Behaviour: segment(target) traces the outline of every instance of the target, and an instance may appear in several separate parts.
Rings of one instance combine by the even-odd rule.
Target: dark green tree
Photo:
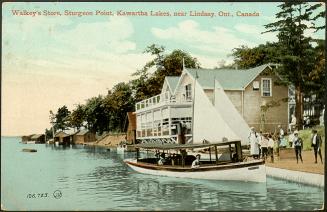
[[[72,127],[77,128],[75,129],[79,130],[81,126],[82,128],[83,123],[85,120],[85,113],[83,105],[79,104],[77,106],[72,112],[69,117],[69,125]]]
[[[165,50],[164,46],[159,46],[154,44],[147,47],[144,53],[149,53],[155,56],[155,58],[147,63],[142,69],[137,71],[132,75],[137,77],[139,77],[131,82],[134,90],[135,90],[135,100],[138,101],[148,98],[161,92],[161,88],[163,84],[165,76],[178,76],[182,73],[183,67],[183,58],[184,60],[185,67],[190,68],[199,68],[200,65],[196,58],[193,57],[189,54],[181,50],[175,50],[168,54],[164,54]],[[150,67],[155,69],[154,73],[149,73]]]
[[[279,53],[278,44],[274,43],[270,43],[268,42],[265,44],[261,44],[256,47],[252,48],[246,47],[248,46],[243,46],[236,48],[233,49],[233,53],[231,54],[234,58],[234,62],[236,66],[240,69],[246,69],[265,64],[272,63],[279,63],[280,61],[280,57]]]
[[[135,111],[134,110],[135,101],[134,101],[132,89],[129,83],[122,83],[124,82],[116,84],[111,91],[111,94],[109,94],[104,98],[103,103],[103,104],[106,109],[106,113],[108,113],[110,117],[110,130],[113,131],[117,131],[121,132],[126,130],[125,127],[126,118],[127,112],[131,111]]]
[[[313,38],[305,36],[305,31],[311,28],[315,28],[317,30],[323,28],[323,26],[315,27],[315,21],[324,14],[319,12],[316,16],[316,10],[321,7],[321,3],[315,4],[311,4],[300,1],[288,1],[290,2],[285,2],[278,6],[282,10],[275,15],[278,21],[265,25],[267,32],[278,32],[278,48],[280,52],[280,62],[282,65],[278,70],[279,73],[288,84],[293,84],[295,88],[296,110],[295,114],[297,118],[298,127],[301,128],[303,121],[303,95],[310,73],[314,68],[314,63],[312,62],[314,50],[312,46]]]
[[[48,140],[53,138],[53,134],[51,133],[53,133],[52,128],[52,127],[49,129],[46,128],[45,131],[45,135],[47,142]]]
[[[56,131],[55,126],[56,116],[51,109],[49,112],[49,117],[50,123],[52,127],[51,127],[53,135],[53,137]]]
[[[97,97],[93,97],[87,100],[87,101],[84,107],[85,117],[86,122],[87,120],[87,127],[90,131],[95,133],[98,132],[101,134],[109,129],[109,115],[106,110],[103,104],[103,100],[104,98],[100,95]]]
[[[308,76],[309,80],[306,85],[307,85],[306,90],[310,92],[314,92],[319,94],[320,97],[323,97],[323,94],[325,94],[325,79],[326,75],[325,68],[325,40],[318,39],[317,41],[316,39],[317,45],[313,50],[312,58],[313,68],[309,74]]]
[[[56,129],[65,130],[68,126],[69,125],[68,120],[70,113],[70,112],[67,107],[68,106],[63,105],[65,106],[60,107],[55,115],[55,121],[54,128]]]

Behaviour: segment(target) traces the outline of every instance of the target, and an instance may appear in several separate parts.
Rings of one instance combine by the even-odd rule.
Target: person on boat
[[[191,168],[199,168],[200,166],[200,159],[201,155],[199,153],[198,155],[197,153],[196,158],[192,163]]]
[[[158,163],[158,165],[164,165],[165,161],[165,155],[166,154],[162,153],[159,158]]]
[[[185,165],[185,160],[187,156],[187,151],[185,149],[181,149],[183,150],[180,150],[181,156],[182,157],[181,160],[182,164],[181,164],[183,168]]]
[[[269,134],[268,137],[268,155],[272,156],[271,157],[271,161],[273,164],[274,160],[274,146],[275,142],[271,134]]]
[[[298,164],[298,157],[300,157],[302,164],[303,162],[303,161],[301,153],[303,146],[303,142],[302,137],[301,139],[298,135],[298,131],[297,130],[295,131],[294,132],[293,145],[295,149],[296,159]]]
[[[317,132],[318,131],[314,129],[312,130],[311,147],[313,147],[315,159],[315,163],[317,163],[317,155],[318,153],[321,160],[321,163],[323,163],[321,151],[322,138],[321,137]]]
[[[257,159],[259,154],[258,137],[258,135],[255,130],[254,127],[251,127],[251,129],[249,137],[248,136],[250,143],[250,154],[254,157],[252,158]]]
[[[237,152],[233,152],[232,155],[232,162],[238,162],[239,161]]]

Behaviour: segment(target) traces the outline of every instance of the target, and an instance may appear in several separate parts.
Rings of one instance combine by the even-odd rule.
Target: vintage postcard
[[[205,210],[213,211],[246,210],[324,210],[325,138],[325,95],[326,91],[325,52],[325,3],[319,2],[92,2],[19,2],[9,1],[2,4],[1,161],[1,211],[29,211],[50,210],[113,211],[182,211]]]

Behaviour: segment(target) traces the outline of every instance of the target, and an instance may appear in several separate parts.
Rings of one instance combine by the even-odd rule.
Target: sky
[[[131,74],[144,66],[146,62],[152,59],[151,55],[143,53],[146,47],[152,44],[164,45],[168,54],[175,49],[184,50],[199,60],[201,67],[208,68],[218,67],[224,61],[228,64],[232,62],[233,58],[229,56],[234,48],[244,45],[251,47],[270,41],[277,41],[276,34],[272,33],[260,34],[265,30],[264,25],[276,21],[275,15],[279,10],[276,3],[257,3],[253,2],[233,3],[145,3],[95,2],[89,3],[77,2],[17,3],[7,2],[2,4],[2,71],[1,94],[1,135],[10,136],[17,136],[38,133],[44,133],[45,128],[50,128],[49,117],[49,110],[56,112],[59,107],[66,105],[70,111],[78,104],[84,104],[87,99],[99,95],[104,95],[116,84],[120,82],[127,82],[133,78]],[[129,16],[116,14],[124,12],[147,12],[149,16]],[[325,38],[323,32],[314,33],[310,30],[305,33],[317,38]],[[214,13],[215,17],[203,16],[190,16],[196,12]],[[93,15],[65,15],[69,12],[87,12]],[[151,13],[169,12],[171,16],[150,16]],[[250,17],[236,16],[241,13],[257,13],[260,15]],[[113,15],[97,15],[96,11],[107,12],[111,11]],[[174,12],[185,12],[186,16],[174,16]],[[14,12],[28,12],[28,15],[15,15]],[[218,16],[228,12],[230,16]]]

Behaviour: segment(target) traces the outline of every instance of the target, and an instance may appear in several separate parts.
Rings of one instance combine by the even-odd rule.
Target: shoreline
[[[303,151],[303,156],[304,164],[301,163],[297,164],[295,158],[286,160],[275,159],[274,163],[269,162],[270,159],[267,159],[266,164],[266,170],[267,176],[288,181],[305,184],[313,186],[316,186],[324,188],[324,164],[314,164],[312,151]],[[110,148],[115,148],[116,146],[111,144],[105,145],[107,144],[100,144],[95,142],[86,145],[95,146],[109,149]],[[310,166],[316,169],[308,169]],[[311,160],[309,159],[311,155]]]
[[[306,172],[300,171],[296,171],[278,168],[266,166],[266,172],[267,176],[275,178],[284,180],[303,184],[320,187],[324,188],[324,175]]]
[[[295,156],[287,159],[279,159],[277,156],[272,164],[269,157],[266,161],[266,170],[267,176],[288,181],[314,186],[320,187],[324,188],[324,165],[319,162],[316,165],[314,162],[314,156],[312,151],[302,151],[303,163],[299,162],[297,165],[296,161]],[[109,149],[112,148],[116,148],[119,142],[105,141],[106,138],[98,141],[87,143],[81,143],[82,145],[93,146]]]

